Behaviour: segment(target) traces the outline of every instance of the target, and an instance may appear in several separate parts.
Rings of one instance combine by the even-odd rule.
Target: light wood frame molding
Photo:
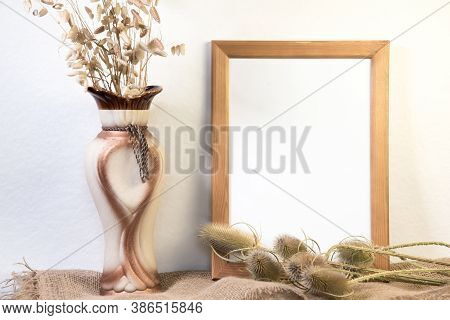
[[[213,127],[212,136],[213,163],[212,186],[212,222],[229,224],[229,137],[228,133],[229,119],[229,59],[235,58],[264,59],[281,59],[285,58],[332,59],[371,59],[370,145],[371,207],[371,230],[372,240],[375,245],[389,245],[389,198],[388,153],[388,103],[389,81],[389,41],[212,41],[212,123]],[[212,253],[212,276],[214,280],[227,276],[248,276],[245,265],[226,263]],[[375,263],[378,268],[389,269],[389,260],[384,256],[377,256]]]

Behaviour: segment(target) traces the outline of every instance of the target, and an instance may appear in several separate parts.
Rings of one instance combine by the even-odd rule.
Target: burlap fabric
[[[317,297],[304,293],[296,287],[286,284],[263,282],[239,278],[229,277],[213,282],[209,272],[201,272],[197,271],[164,273],[160,275],[161,279],[162,291],[157,293],[125,294],[104,297],[99,295],[99,282],[101,274],[93,271],[77,270],[53,270],[51,271],[29,271],[13,275],[12,283],[16,290],[8,297],[12,299],[58,300],[97,299],[129,299],[136,300],[140,299],[159,300],[173,299],[178,300],[190,299],[197,300],[216,300],[233,299],[237,300],[290,299],[317,299]],[[450,285],[437,287],[423,286],[401,283],[377,283],[373,282],[359,284],[354,287],[355,293],[349,299],[450,299]]]

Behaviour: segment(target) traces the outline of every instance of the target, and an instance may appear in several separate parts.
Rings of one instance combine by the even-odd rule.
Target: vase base
[[[160,285],[159,285],[152,288],[148,288],[144,290],[137,290],[133,292],[127,292],[125,291],[117,292],[113,290],[108,290],[100,289],[100,295],[103,296],[122,296],[138,294],[145,294],[158,293],[162,291],[162,289]]]

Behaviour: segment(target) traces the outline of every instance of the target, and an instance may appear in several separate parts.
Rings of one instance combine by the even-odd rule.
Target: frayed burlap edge
[[[13,272],[10,279],[5,280],[0,287],[8,292],[0,295],[0,300],[39,300],[40,296],[39,293],[37,275],[37,271],[33,270],[26,262],[22,263],[28,270],[20,272]]]

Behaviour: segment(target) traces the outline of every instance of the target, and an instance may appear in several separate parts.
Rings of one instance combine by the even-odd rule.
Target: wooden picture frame
[[[212,121],[213,129],[212,138],[213,160],[212,189],[212,222],[223,223],[229,223],[229,136],[228,128],[229,122],[229,60],[234,58],[267,59],[299,58],[304,59],[371,59],[370,136],[370,162],[371,230],[372,240],[375,245],[385,245],[389,244],[388,153],[388,95],[389,57],[389,41],[212,41]],[[225,262],[212,253],[212,278],[216,279],[228,276],[240,276],[244,277],[248,275],[244,265]],[[389,269],[389,260],[385,257],[377,256],[375,262],[376,268]]]

